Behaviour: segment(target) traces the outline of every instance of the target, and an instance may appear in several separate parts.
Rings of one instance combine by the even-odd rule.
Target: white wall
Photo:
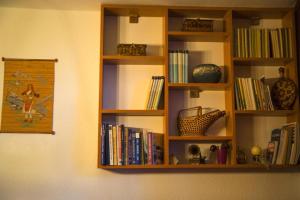
[[[76,200],[89,199],[128,199],[132,200],[139,199],[157,199],[162,200],[167,199],[178,200],[189,199],[263,199],[300,199],[300,193],[299,189],[300,177],[298,173],[276,173],[208,172],[202,171],[195,173],[158,173],[154,170],[150,173],[121,173],[97,169],[97,127],[99,54],[100,16],[98,12],[63,11],[4,8],[0,8],[0,56],[5,57],[32,58],[58,58],[59,62],[56,65],[54,115],[54,129],[57,135],[16,135],[0,134],[0,200],[59,200],[72,199]]]

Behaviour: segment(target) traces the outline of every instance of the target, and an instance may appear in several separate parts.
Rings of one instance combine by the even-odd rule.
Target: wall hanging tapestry
[[[4,64],[3,98],[2,101],[1,132],[4,133],[45,133],[54,134],[53,127],[53,112],[54,90],[54,76],[55,72],[54,67],[56,60],[28,59],[15,59],[3,58]]]

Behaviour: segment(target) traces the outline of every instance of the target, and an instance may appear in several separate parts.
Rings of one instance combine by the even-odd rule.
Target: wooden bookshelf
[[[236,164],[237,150],[240,145],[245,145],[246,150],[251,148],[250,140],[243,143],[241,139],[247,139],[256,133],[248,127],[248,123],[255,127],[257,118],[271,120],[281,118],[288,123],[295,121],[299,122],[299,105],[295,104],[293,110],[260,111],[246,110],[235,110],[235,93],[234,82],[237,77],[237,69],[250,74],[265,67],[273,71],[273,67],[285,66],[288,70],[288,76],[296,82],[298,81],[297,72],[297,66],[295,42],[295,27],[293,13],[293,9],[289,8],[214,8],[183,6],[152,6],[120,5],[102,4],[101,9],[100,61],[99,79],[99,105],[98,168],[110,170],[138,170],[151,169],[156,170],[161,169],[214,170],[272,170],[276,171],[287,170],[300,170],[300,165],[266,165],[249,163],[245,164]],[[147,117],[155,117],[162,121],[162,128],[164,136],[164,157],[163,164],[155,165],[131,165],[119,166],[101,165],[101,127],[105,120],[116,122],[118,117],[125,118],[131,116],[140,118]],[[235,28],[249,26],[247,21],[257,18],[263,20],[280,20],[280,26],[291,28],[292,32],[292,47],[293,53],[292,58],[240,58],[234,56],[235,39],[233,33]],[[197,89],[201,91],[208,91],[209,95],[217,95],[224,94],[224,103],[221,104],[226,112],[225,134],[218,134],[216,128],[216,136],[178,136],[176,130],[176,112],[187,107],[183,107],[190,104],[185,101],[193,101],[182,97],[191,89]],[[222,43],[222,60],[226,70],[225,83],[169,83],[169,59],[168,51],[177,45],[194,53],[192,60],[202,63],[206,50],[194,50],[203,42],[207,45],[213,45]],[[139,72],[144,70],[145,74],[153,76],[158,74],[165,77],[163,96],[163,110],[123,109],[118,108],[116,99],[118,95],[112,95],[123,89],[119,79],[119,69],[110,65],[128,65],[130,69]],[[154,20],[157,25],[152,27],[153,31],[151,34],[157,34],[159,40],[150,42],[151,37],[144,37],[141,43],[146,43],[150,53],[145,56],[125,56],[117,55],[116,50],[117,42],[130,43],[134,41],[124,41],[119,35],[123,33],[116,19],[136,15]],[[201,164],[197,165],[191,164],[170,164],[169,157],[175,153],[185,154],[182,146],[190,143],[204,144],[217,143],[229,143],[231,147],[229,154],[230,159],[227,164]],[[222,31],[214,28],[213,32],[181,32],[181,22],[188,17],[197,18],[209,18],[222,21]],[[147,90],[148,86],[141,87],[136,91]],[[115,28],[115,31],[107,32],[107,28]],[[216,57],[210,55],[212,64]],[[146,65],[146,67],[132,66],[130,65]],[[236,22],[246,20],[242,25]],[[189,44],[194,44],[193,48],[189,49]],[[154,74],[152,69],[158,70]],[[129,79],[123,79],[123,81],[131,81]],[[118,84],[121,89],[116,89]],[[133,91],[127,94],[132,95]],[[104,100],[107,95],[108,99]],[[107,49],[110,47],[115,49]]]

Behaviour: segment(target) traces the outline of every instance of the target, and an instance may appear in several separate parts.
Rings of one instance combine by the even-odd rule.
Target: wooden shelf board
[[[170,31],[168,32],[169,40],[172,41],[184,41],[203,42],[224,42],[228,35],[227,33],[223,32],[188,32],[174,31]]]
[[[246,66],[284,66],[294,60],[291,58],[242,58],[234,57],[233,60],[235,65]]]
[[[105,11],[105,16],[129,16],[135,14],[141,17],[163,17],[165,12],[165,8],[162,6],[154,6],[146,5],[148,6],[138,5],[120,5],[108,4],[104,4],[102,5]]]
[[[226,83],[169,83],[168,85],[170,89],[192,89],[209,90],[215,90],[219,91],[224,90],[228,87],[228,84]]]
[[[232,136],[170,136],[168,137],[170,141],[227,141],[232,140]]]
[[[121,64],[126,65],[126,64],[135,65],[163,65],[164,63],[164,57],[162,56],[130,56],[112,55],[104,55],[103,58],[103,63],[106,64],[110,64],[117,65]]]
[[[102,112],[102,114],[110,114],[124,116],[163,116],[164,114],[164,110],[125,110],[107,109],[103,109]]]
[[[185,6],[186,7],[178,6],[170,6],[168,7],[169,17],[181,17],[188,18],[186,17],[198,18],[223,18],[227,10],[229,9],[225,8],[221,8],[203,7]]]
[[[257,17],[260,19],[282,19],[290,10],[291,12],[291,8],[245,8],[239,7],[241,8],[234,8],[233,11],[233,19],[237,18],[246,19],[253,19],[253,17]]]
[[[229,164],[181,164],[175,165],[171,164],[169,165],[132,165],[116,166],[100,165],[99,168],[104,169],[155,169],[263,169],[267,170],[278,169],[300,169],[300,165],[273,165],[253,164],[237,164],[235,165]]]
[[[250,115],[267,116],[285,116],[290,115],[295,113],[297,111],[291,110],[281,110],[269,111],[265,111],[249,110],[237,110],[236,109],[235,114],[242,115]]]

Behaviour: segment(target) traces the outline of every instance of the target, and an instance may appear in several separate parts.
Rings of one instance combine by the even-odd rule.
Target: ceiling
[[[0,7],[8,7],[25,8],[46,9],[79,10],[99,10],[100,3],[115,4],[131,4],[166,5],[181,5],[200,6],[235,7],[263,7],[261,6],[270,7],[293,7],[297,0],[125,0],[65,0],[0,0]]]

